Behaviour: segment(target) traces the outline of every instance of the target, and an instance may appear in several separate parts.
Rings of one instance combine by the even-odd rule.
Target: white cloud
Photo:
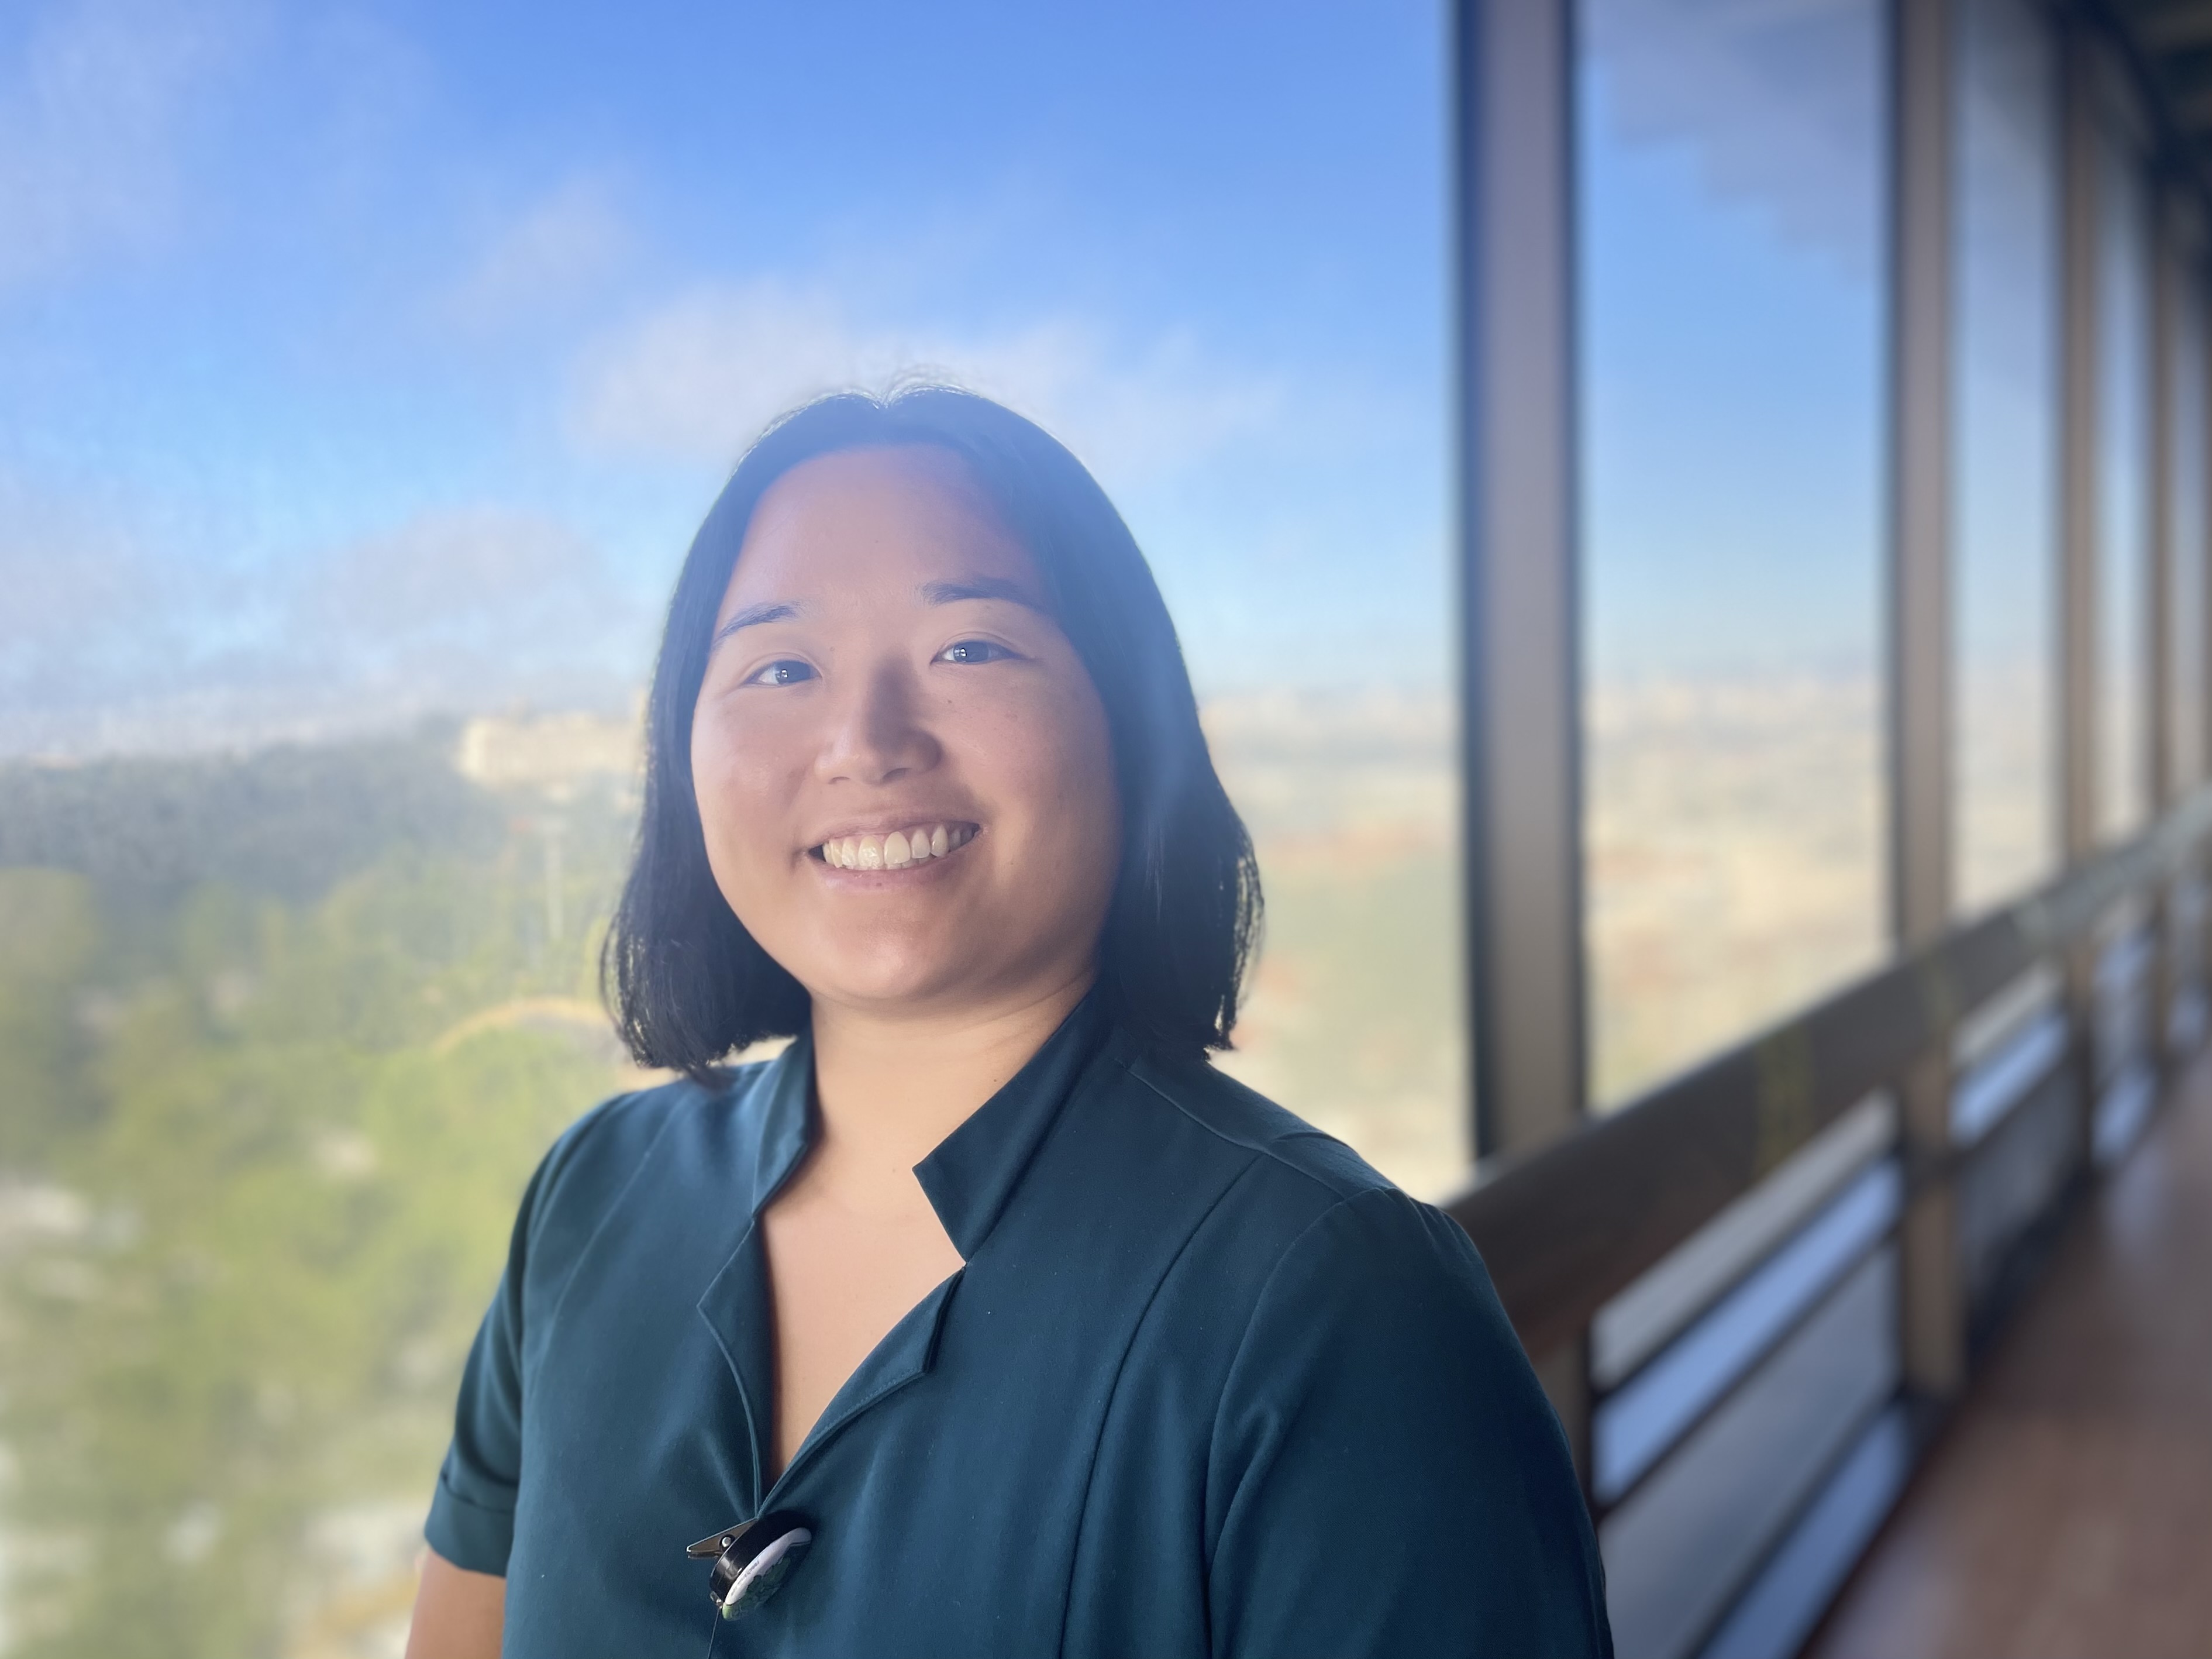
[[[1274,423],[1286,400],[1279,378],[1237,371],[1208,361],[1187,335],[1167,335],[1133,349],[1083,321],[1054,319],[995,333],[969,334],[942,328],[905,329],[859,321],[832,295],[771,280],[698,287],[669,300],[594,341],[580,357],[568,422],[579,445],[592,454],[648,455],[729,465],[772,417],[814,396],[852,386],[880,391],[904,374],[945,379],[995,397],[1041,421],[1103,472],[1121,484],[1177,468]]]
[[[120,524],[82,503],[65,501],[27,488],[20,480],[0,473],[0,673],[47,642],[125,612],[135,598],[143,598],[152,572]]]
[[[645,674],[653,640],[651,608],[615,578],[597,548],[567,526],[539,515],[483,506],[422,513],[392,529],[327,551],[290,570],[231,567],[153,554],[165,540],[158,526],[30,496],[2,478],[0,522],[0,755],[224,746],[389,727],[431,713],[467,713],[527,702],[548,708],[617,705]]]
[[[354,543],[319,562],[289,611],[287,626],[307,636],[297,641],[317,659],[362,678],[404,680],[407,695],[429,706],[475,703],[512,685],[572,669],[586,674],[635,658],[641,615],[589,542],[560,522],[535,514],[480,507],[421,513],[392,532]]]
[[[493,228],[483,240],[471,266],[440,308],[456,321],[475,329],[497,328],[559,313],[590,299],[618,273],[634,252],[635,239],[620,204],[616,181],[603,173],[572,177]]]
[[[1620,141],[1634,145],[1685,144],[1695,155],[1708,187],[1719,196],[1752,204],[1793,242],[1823,252],[1858,280],[1873,281],[1880,218],[1881,165],[1869,155],[1881,121],[1879,14],[1855,0],[1735,0],[1735,3],[1685,7],[1676,0],[1609,0],[1588,9],[1587,47],[1603,72],[1606,105]]]
[[[178,5],[144,0],[77,0],[49,7],[29,25],[19,61],[0,89],[0,289],[63,272],[110,251],[140,252],[156,245],[178,225],[185,206],[182,155],[193,112],[236,54],[240,36],[234,7],[216,3]]]

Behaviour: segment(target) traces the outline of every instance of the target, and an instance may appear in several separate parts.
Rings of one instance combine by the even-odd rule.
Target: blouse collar
[[[1034,1154],[1109,1031],[1100,991],[1094,986],[1018,1073],[949,1134],[913,1170],[946,1234],[963,1260],[972,1259],[1004,1212]],[[756,1148],[752,1212],[757,1217],[803,1160],[817,1136],[811,1037],[802,1034],[772,1063],[764,1079],[763,1130]]]

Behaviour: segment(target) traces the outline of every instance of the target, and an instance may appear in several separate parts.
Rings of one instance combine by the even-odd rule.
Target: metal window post
[[[1458,0],[1455,38],[1462,726],[1475,1147],[1483,1155],[1527,1148],[1563,1134],[1581,1118],[1584,1093],[1578,617],[1574,550],[1571,0]],[[1588,1392],[1583,1346],[1535,1358],[1580,1458],[1586,1441]]]
[[[2212,783],[2212,270],[2208,270],[2212,223],[2205,223],[2205,231],[2192,246],[2185,280],[2191,290],[2186,303],[2197,306],[2197,360],[2187,367],[2200,390],[2197,425],[2197,558],[2199,562],[2199,582],[2197,586],[2197,650],[2200,651],[2197,676],[2197,783]],[[2212,1002],[2212,902],[2206,902],[2197,927],[2197,970],[2208,1002]],[[2197,875],[2212,890],[2212,849],[2201,849],[2194,863]]]
[[[1954,0],[1893,0],[1891,10],[1891,270],[1888,620],[1891,911],[1894,946],[1909,951],[1937,938],[1952,921],[1954,630],[1952,625],[1952,300],[1954,268]],[[1902,1317],[1906,1380],[1917,1394],[1948,1400],[1964,1382],[1966,1322],[1959,1281],[1952,1183],[1917,1182],[1902,1227]],[[1901,1080],[1905,1147],[1915,1168],[1938,1169],[1949,1152],[1950,1068],[1946,1044],[1936,1043]]]

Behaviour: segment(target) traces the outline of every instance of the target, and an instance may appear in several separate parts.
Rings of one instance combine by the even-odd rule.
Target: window
[[[2150,811],[2148,641],[2152,523],[2148,497],[2152,404],[2151,205],[2142,157],[2131,130],[2117,110],[2100,135],[2098,293],[2099,320],[2096,646],[2097,714],[2096,831],[2101,840],[2120,839],[2141,827]]]
[[[1883,11],[1873,0],[1826,0],[1784,8],[1712,7],[1672,0],[1584,0],[1577,133],[1588,939],[1592,1092],[1611,1104],[1875,961],[1885,936],[1879,625],[1883,488]]]
[[[2053,872],[2057,855],[2055,585],[2057,569],[2058,234],[2056,60],[2046,22],[2025,0],[1962,0],[1959,11],[1954,324],[1954,902],[1969,913],[2017,896]]]
[[[520,1186],[552,1136],[598,1099],[644,1082],[611,1044],[592,969],[635,817],[638,692],[677,562],[736,456],[767,416],[822,389],[933,367],[1038,415],[1092,465],[1146,547],[1177,620],[1223,775],[1256,836],[1270,902],[1268,945],[1231,1066],[1432,1196],[1468,1164],[1452,693],[1443,85],[1434,9],[1404,0],[1269,11],[1138,5],[1050,11],[995,0],[793,6],[139,8],[125,28],[99,7],[24,0],[0,29],[0,1644],[77,1654],[114,1645],[116,1573],[179,1653],[394,1652],[460,1364],[500,1269]]]
[[[2206,653],[2208,622],[2207,446],[2212,443],[2212,428],[2208,423],[2205,293],[2198,235],[2174,253],[2173,337],[2168,363],[2170,399],[2167,462],[2169,559],[2166,625],[2170,673],[2167,774],[2177,794],[2185,793],[2205,779]],[[2193,216],[2184,222],[2195,230],[2198,222]]]

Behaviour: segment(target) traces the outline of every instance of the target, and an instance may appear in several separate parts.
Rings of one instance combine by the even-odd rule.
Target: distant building
[[[456,770],[471,781],[491,788],[527,787],[562,794],[593,781],[633,782],[641,775],[643,761],[642,698],[624,718],[581,712],[534,714],[527,712],[473,718],[464,727],[455,757]]]

